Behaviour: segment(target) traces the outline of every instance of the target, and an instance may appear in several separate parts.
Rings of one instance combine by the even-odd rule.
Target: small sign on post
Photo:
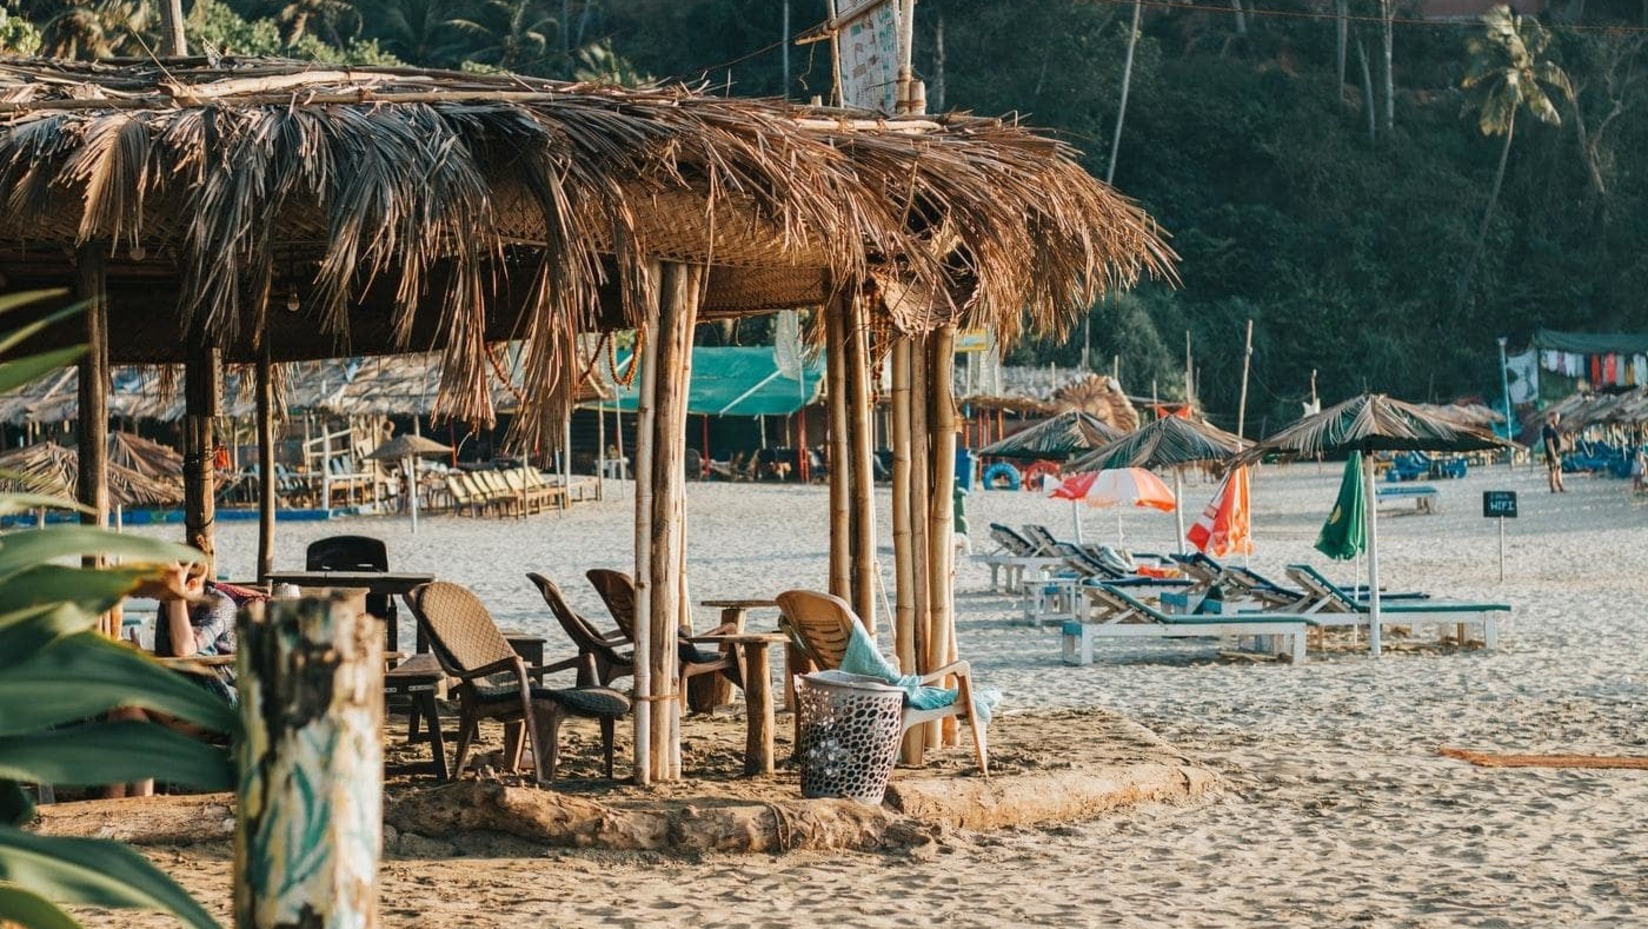
[[[1515,491],[1492,490],[1483,492],[1483,514],[1485,518],[1497,518],[1499,525],[1499,579],[1502,584],[1505,578],[1505,519],[1518,517],[1517,496]]]

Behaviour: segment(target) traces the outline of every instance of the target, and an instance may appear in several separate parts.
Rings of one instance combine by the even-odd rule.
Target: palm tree
[[[552,38],[559,33],[559,24],[555,18],[541,11],[532,0],[486,0],[475,19],[457,18],[448,21],[449,25],[474,37],[476,42],[466,57],[471,60],[507,71],[525,70],[544,62],[552,46]]]
[[[1456,318],[1462,309],[1480,258],[1501,189],[1519,112],[1525,108],[1544,124],[1559,125],[1561,118],[1547,88],[1572,101],[1573,93],[1568,76],[1558,65],[1544,58],[1550,35],[1536,19],[1517,15],[1501,4],[1483,15],[1484,33],[1467,40],[1470,62],[1461,86],[1466,90],[1481,89],[1482,98],[1478,112],[1478,126],[1485,136],[1503,135],[1504,139],[1496,173],[1475,245],[1459,282],[1454,309]]]
[[[438,0],[379,0],[367,7],[368,35],[379,40],[383,49],[411,64],[435,67],[454,67],[463,57],[464,48],[448,19],[449,3]]]
[[[121,54],[141,54],[145,41],[150,49],[154,47],[154,23],[148,4],[139,0],[91,0],[91,2],[65,3],[50,11],[40,29],[40,54],[53,57],[95,59]],[[143,42],[136,41],[133,36],[143,36]]]

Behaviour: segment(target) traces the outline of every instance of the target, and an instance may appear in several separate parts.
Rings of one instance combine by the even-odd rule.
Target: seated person
[[[176,566],[178,583],[167,585],[183,592],[162,597],[156,620],[154,652],[157,656],[182,658],[198,656],[233,655],[236,649],[235,625],[238,606],[234,599],[206,581],[207,565],[196,563]],[[226,665],[209,669],[211,674],[190,676],[232,704],[238,704],[233,666]]]

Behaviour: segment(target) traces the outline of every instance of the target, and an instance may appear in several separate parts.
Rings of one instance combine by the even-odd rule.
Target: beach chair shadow
[[[529,666],[508,643],[483,603],[471,591],[457,584],[436,581],[413,589],[407,599],[444,673],[459,681],[456,691],[460,707],[457,753],[452,776],[460,774],[482,718],[504,722],[506,737],[504,756],[511,771],[519,769],[523,744],[529,740],[533,749],[533,771],[539,782],[556,778],[559,725],[565,717],[576,716],[597,719],[601,727],[606,777],[613,777],[614,722],[630,713],[630,697],[612,689],[584,686],[567,689],[548,688],[533,682],[545,673],[575,667],[576,659],[539,667]]]
[[[795,650],[816,670],[839,670],[846,653],[852,627],[855,623],[873,638],[873,632],[844,600],[826,593],[803,590],[788,590],[775,597],[781,609],[780,628],[790,639]],[[974,685],[969,662],[960,659],[919,676],[923,686],[941,686],[947,678],[954,677],[958,692],[954,704],[934,709],[917,709],[906,701],[901,722],[901,733],[918,724],[953,717],[966,722],[970,729],[976,757],[981,773],[988,775],[988,754],[984,721],[980,720],[974,708]]]

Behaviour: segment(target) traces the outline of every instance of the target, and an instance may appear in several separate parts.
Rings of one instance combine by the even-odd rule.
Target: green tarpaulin
[[[772,347],[694,347],[693,351],[687,412],[694,415],[781,416],[792,414],[805,405],[815,402],[824,376],[824,360],[822,353],[806,362],[803,374],[804,384],[779,372]],[[616,387],[617,399],[599,404],[602,410],[636,411],[640,378],[636,377],[628,387]],[[626,375],[631,362],[629,354],[620,354],[616,367],[619,375]]]
[[[1566,332],[1541,328],[1534,333],[1529,345],[1535,349],[1567,352],[1581,355],[1604,354],[1648,354],[1648,333],[1592,333]]]
[[[1348,457],[1337,501],[1332,512],[1322,528],[1314,547],[1329,557],[1338,560],[1350,560],[1363,550],[1366,539],[1366,498],[1362,470],[1362,454],[1354,452]]]

